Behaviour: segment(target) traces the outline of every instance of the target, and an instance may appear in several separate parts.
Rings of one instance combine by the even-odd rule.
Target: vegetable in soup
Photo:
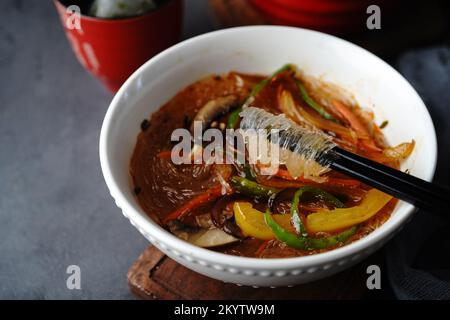
[[[321,166],[307,157],[281,149],[279,166],[269,174],[265,173],[267,165],[259,155],[250,162],[249,150],[239,151],[236,140],[231,142],[232,153],[241,155],[245,161],[204,162],[174,163],[174,144],[171,140],[173,130],[183,128],[194,134],[194,123],[202,124],[202,130],[212,128],[219,132],[240,128],[242,111],[257,107],[276,115],[283,115],[303,128],[321,133],[340,147],[395,168],[413,151],[414,141],[391,147],[386,144],[380,127],[374,121],[373,113],[360,108],[349,93],[336,86],[308,76],[300,72],[292,65],[286,65],[267,76],[252,75],[235,72],[207,77],[190,85],[178,93],[147,120],[143,120],[130,165],[130,172],[136,197],[142,207],[152,219],[178,237],[193,244],[228,254],[251,257],[266,258],[294,257],[314,254],[338,248],[364,237],[386,221],[394,208],[397,200],[360,182]],[[184,152],[181,158],[192,160],[207,147],[205,142],[192,142],[192,152]],[[224,148],[229,148],[219,156],[229,155],[230,143],[223,143]]]

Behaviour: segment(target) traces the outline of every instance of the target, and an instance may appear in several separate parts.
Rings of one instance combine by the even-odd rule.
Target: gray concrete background
[[[76,60],[69,46],[51,1],[33,0],[1,0],[0,5],[0,252],[0,298],[31,298],[35,299],[64,298],[88,299],[93,298],[131,298],[126,281],[126,270],[149,243],[122,216],[109,195],[101,173],[98,155],[98,140],[102,121],[112,96],[100,83],[89,75]],[[185,38],[212,30],[206,0],[190,0],[185,13]],[[82,275],[82,290],[67,290],[65,269],[72,264],[80,265]]]
[[[0,298],[57,299],[112,299],[133,298],[127,289],[126,274],[128,268],[148,243],[122,216],[110,197],[102,177],[98,156],[98,140],[102,121],[112,96],[100,83],[89,75],[76,60],[67,42],[52,3],[40,0],[0,0],[0,17]],[[449,122],[450,49],[446,47],[435,47],[422,50],[414,50],[400,56],[397,64],[393,63],[418,91],[424,99],[435,122],[440,146],[437,180],[445,184],[450,184]],[[206,0],[188,0],[185,7],[184,38],[213,30]],[[82,274],[82,290],[69,291],[66,287],[66,267],[72,264],[80,265]],[[418,234],[410,228],[421,224],[421,219],[415,219],[392,244],[399,243],[400,253],[411,247],[410,243],[402,244],[403,236]],[[394,277],[390,276],[396,292],[403,292]],[[391,245],[391,256],[401,256]],[[442,254],[436,253],[436,261],[442,264]]]

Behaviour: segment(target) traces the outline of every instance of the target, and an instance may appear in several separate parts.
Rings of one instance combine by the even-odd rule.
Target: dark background
[[[127,288],[126,275],[128,268],[148,243],[122,216],[109,194],[101,173],[98,155],[98,141],[102,120],[113,95],[85,71],[75,58],[69,46],[52,2],[39,0],[1,0],[0,5],[0,298],[61,299],[132,298]],[[384,40],[386,33],[347,37],[374,50],[406,76],[428,103],[442,108],[432,108],[431,112],[440,135],[450,135],[444,102],[450,101],[449,60],[447,14],[448,5],[444,5],[424,19],[419,13],[409,17],[410,28],[399,28],[404,41]],[[185,6],[184,39],[215,29],[206,0],[188,0]],[[82,290],[67,290],[66,285],[66,267],[72,264],[81,266]],[[439,179],[443,182],[449,181],[448,152],[442,148]],[[367,298],[388,298],[393,296],[383,268],[383,291],[367,293]],[[410,2],[404,12],[411,12],[415,2]],[[424,31],[432,30],[431,35],[423,36]],[[393,21],[390,30],[397,29]],[[383,261],[386,248],[380,254]],[[398,16],[398,22],[407,18]]]

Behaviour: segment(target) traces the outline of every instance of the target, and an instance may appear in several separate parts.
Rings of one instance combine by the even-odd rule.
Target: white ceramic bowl
[[[419,96],[403,77],[387,64],[367,51],[341,39],[318,32],[298,28],[267,26],[256,26],[227,29],[206,34],[182,42],[155,56],[135,72],[120,89],[109,106],[102,128],[100,140],[100,155],[102,171],[111,194],[117,205],[134,226],[153,244],[169,256],[183,265],[202,274],[227,282],[256,286],[282,286],[298,284],[329,276],[354,264],[373,252],[387,242],[413,214],[414,206],[400,201],[388,222],[363,239],[329,252],[304,257],[277,259],[260,259],[231,256],[194,246],[177,238],[152,221],[141,208],[133,195],[129,172],[129,162],[142,121],[185,86],[207,75],[214,73],[224,73],[234,70],[249,73],[269,74],[285,63],[293,63],[310,75],[320,77],[350,90],[361,105],[375,112],[377,124],[389,119],[389,125],[383,130],[390,145],[415,139],[416,143],[415,151],[402,166],[403,170],[408,168],[412,174],[426,180],[431,180],[434,173],[437,153],[434,127],[426,108]]]

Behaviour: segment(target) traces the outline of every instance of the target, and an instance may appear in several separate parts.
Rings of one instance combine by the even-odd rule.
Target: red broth
[[[168,156],[174,144],[170,141],[172,131],[178,128],[189,128],[196,114],[208,101],[228,95],[235,95],[243,103],[253,87],[265,77],[232,72],[225,75],[215,75],[200,80],[190,85],[178,93],[151,116],[150,120],[144,120],[141,125],[142,130],[138,137],[130,164],[130,173],[132,178],[134,191],[141,206],[154,221],[169,229],[165,220],[169,215],[200,195],[220,184],[215,171],[215,165],[175,165]],[[309,255],[333,249],[364,237],[386,221],[395,207],[396,199],[392,199],[388,204],[371,218],[359,224],[357,231],[344,242],[324,249],[303,250],[290,247],[276,238],[265,240],[243,236],[237,241],[209,249],[233,255],[252,257],[269,258],[291,257]],[[277,93],[281,87],[289,88],[292,84],[282,75],[271,81],[258,95],[251,106],[259,107],[274,113],[280,113],[277,103]],[[357,206],[370,187],[361,184],[355,187],[343,187],[338,185],[318,184],[311,181],[311,185],[318,186],[343,200],[346,207]],[[219,196],[205,201],[183,215],[182,223],[188,226],[199,227],[197,217],[209,217],[212,209],[223,196]],[[351,143],[342,139],[338,135],[334,135],[337,144],[378,161],[383,153],[363,148],[357,143]],[[269,178],[257,177],[257,183],[288,189],[294,188],[300,183],[280,177]],[[304,217],[318,209],[326,207],[324,200],[312,198],[301,203],[299,210]],[[359,109],[354,112],[365,125],[369,126],[373,138],[381,149],[385,148],[380,129],[376,125],[369,123]],[[289,214],[290,201],[280,202],[275,210],[280,214]],[[264,211],[265,203],[251,197],[240,195],[244,199]],[[332,171],[326,174],[331,179],[350,179],[341,174]],[[300,96],[295,97],[308,113],[314,114],[314,110],[305,105]],[[229,113],[216,119],[216,123],[226,123]],[[236,173],[236,168],[229,164],[228,168],[231,173],[228,178]],[[232,201],[226,209],[233,220]],[[329,236],[334,233],[321,233],[311,236],[318,237]],[[320,93],[312,92],[311,97],[320,100]],[[393,160],[388,165],[398,167],[400,162]],[[347,128],[351,125],[342,118],[342,125]],[[313,87],[305,82],[305,86],[309,90]],[[336,110],[329,110],[338,116]]]

